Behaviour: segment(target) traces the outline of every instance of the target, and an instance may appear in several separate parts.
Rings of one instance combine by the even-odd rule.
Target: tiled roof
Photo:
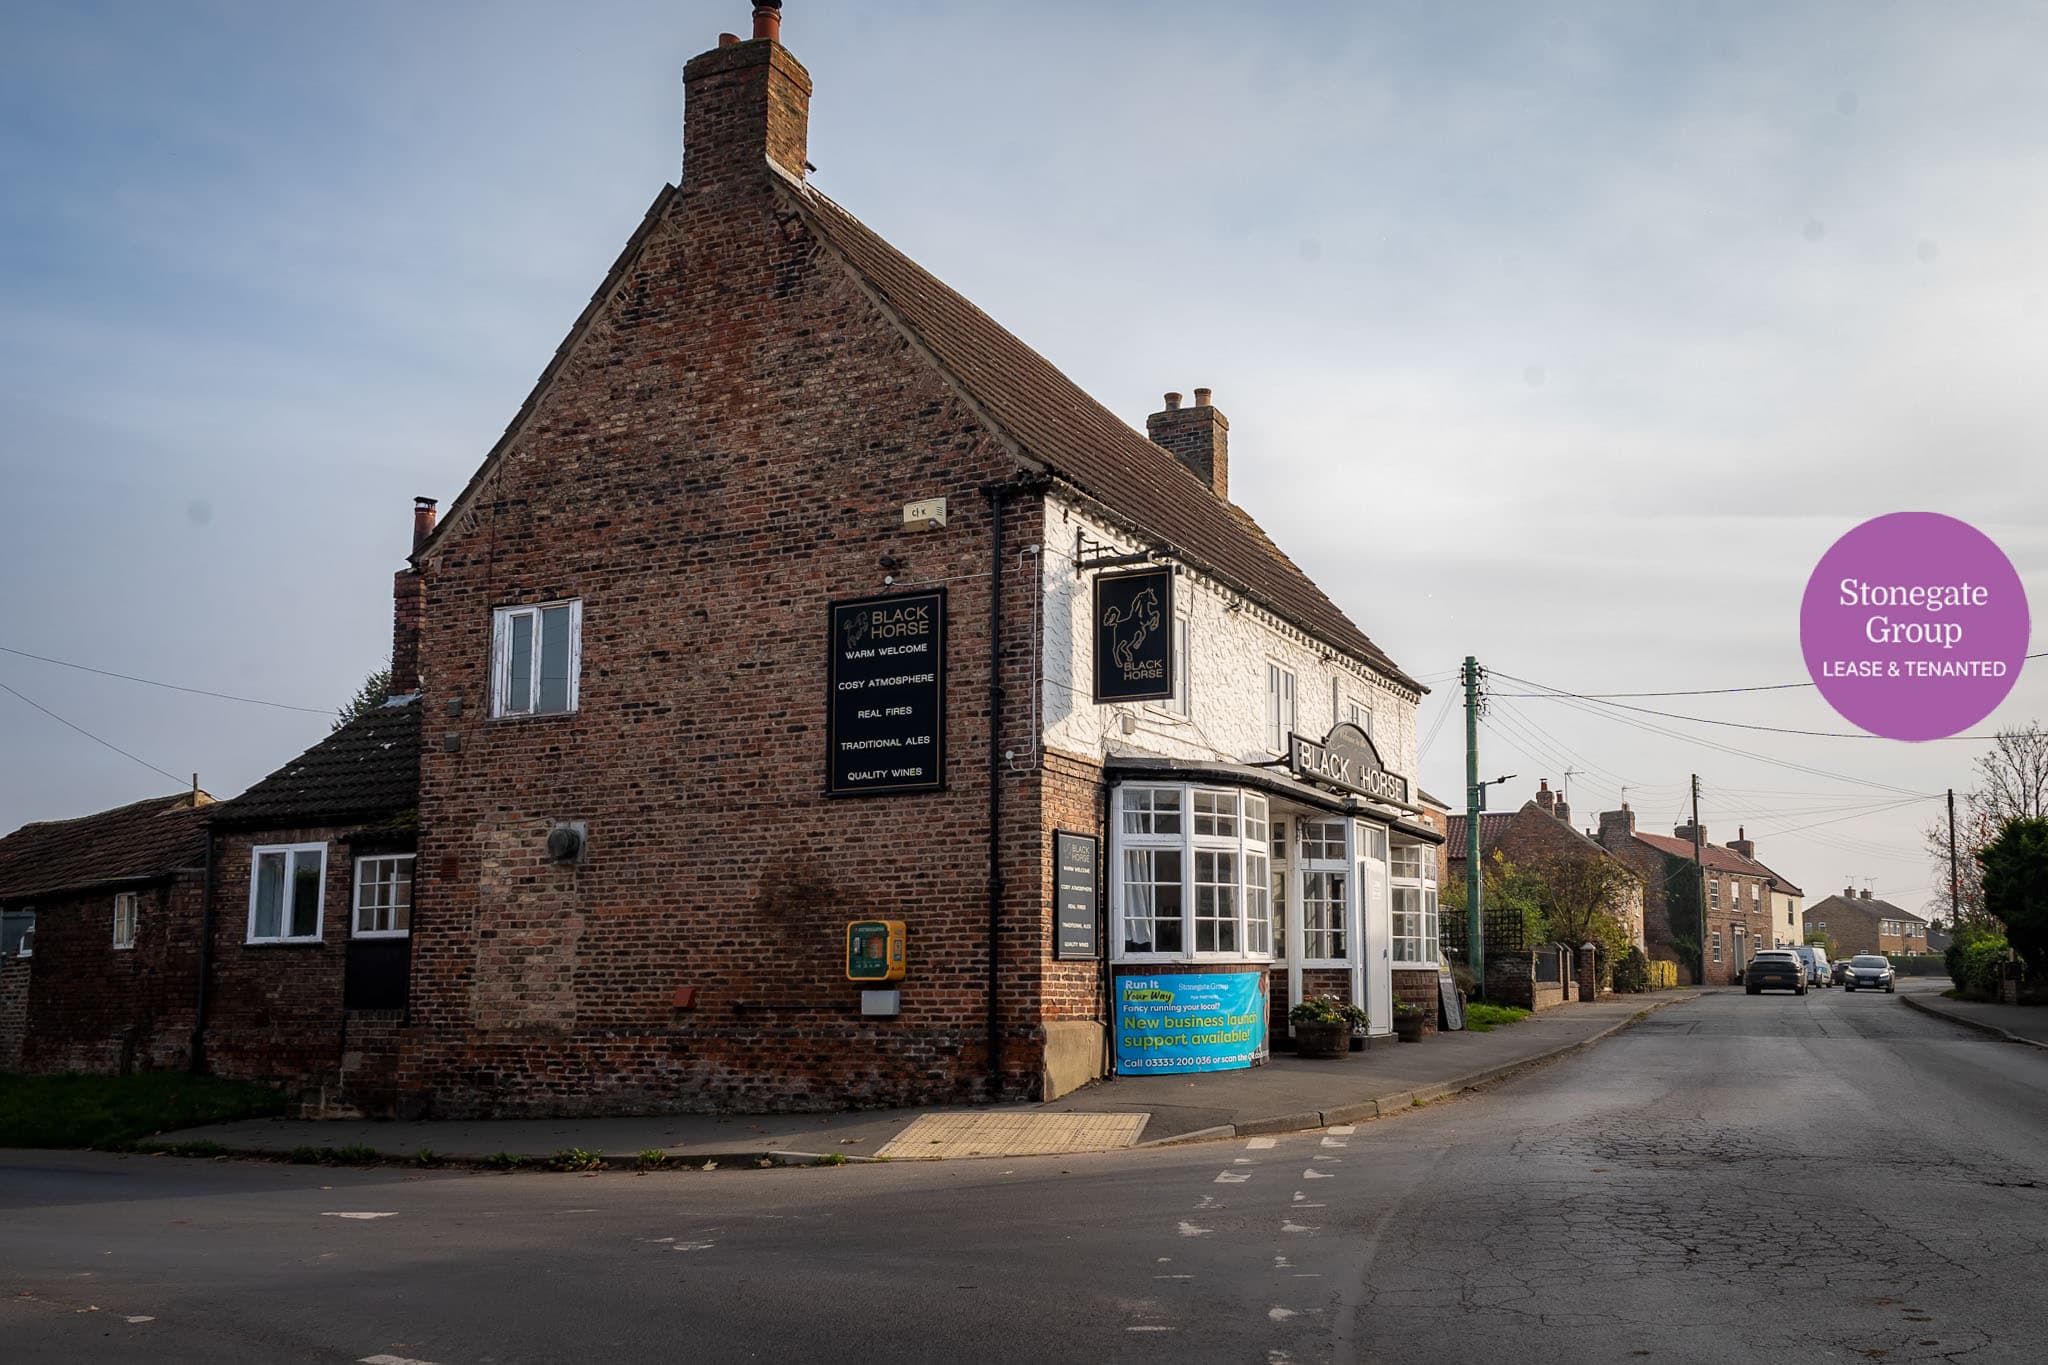
[[[1479,815],[1480,836],[1482,857],[1490,855],[1520,812],[1484,812]],[[1450,857],[1455,860],[1465,858],[1469,849],[1468,816],[1460,814],[1450,814],[1447,821],[1446,844]]]
[[[204,859],[204,825],[212,798],[188,792],[149,800],[79,818],[29,824],[0,840],[0,901],[17,901],[113,883],[158,878],[182,867],[198,866]]]
[[[239,796],[212,808],[211,819],[219,824],[284,826],[374,819],[411,810],[418,803],[421,713],[417,696],[401,704],[378,707],[353,720]]]
[[[801,182],[778,177],[782,188],[818,236],[835,249],[861,282],[964,394],[1028,456],[1074,487],[1282,618],[1403,685],[1421,691],[1264,533],[1247,513],[1215,496],[1204,480],[1090,396],[1042,356],[820,192]]]
[[[1759,862],[1758,866],[1763,867],[1765,872],[1771,879],[1780,891],[1791,896],[1801,896],[1805,894],[1801,888],[1789,882],[1789,880]]]
[[[1762,864],[1723,846],[1708,843],[1701,846],[1701,861],[1705,869],[1774,879],[1774,874]],[[1664,853],[1689,861],[1693,858],[1693,844],[1688,840],[1639,832],[1632,836]]]
[[[1819,915],[1825,916],[1832,907],[1846,906],[1853,910],[1873,913],[1882,918],[1909,920],[1922,925],[1929,923],[1924,917],[1886,901],[1873,897],[1867,898],[1860,896],[1852,898],[1834,894],[1806,907],[1803,913],[1808,916]]]

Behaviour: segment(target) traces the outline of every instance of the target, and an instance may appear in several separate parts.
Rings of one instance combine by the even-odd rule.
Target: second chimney
[[[1729,842],[1727,847],[1746,859],[1754,860],[1755,854],[1755,843],[1746,839],[1746,829],[1739,827],[1737,839]]]
[[[425,586],[423,572],[416,566],[396,572],[394,579],[393,639],[390,666],[390,682],[387,695],[393,697],[413,694],[422,690],[419,654],[425,615]],[[437,512],[435,500],[418,496],[414,501],[412,551],[416,554],[435,528]]]
[[[1208,485],[1219,500],[1228,499],[1228,421],[1213,405],[1210,388],[1195,388],[1193,407],[1183,407],[1181,393],[1167,392],[1164,409],[1147,417],[1147,434],[1151,441],[1167,450]]]

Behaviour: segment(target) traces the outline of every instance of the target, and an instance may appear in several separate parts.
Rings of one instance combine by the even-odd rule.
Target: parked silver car
[[[1895,973],[1888,959],[1880,955],[1862,954],[1851,958],[1849,974],[1843,985],[1846,991],[1853,991],[1859,988],[1882,989],[1888,993],[1895,993]]]

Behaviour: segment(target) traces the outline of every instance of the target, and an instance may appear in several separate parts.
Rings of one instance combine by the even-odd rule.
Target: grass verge
[[[1489,1002],[1474,1002],[1467,1005],[1465,1015],[1466,1030],[1476,1032],[1486,1032],[1499,1025],[1512,1023],[1530,1016],[1531,1011],[1519,1007],[1494,1004]]]
[[[268,1088],[214,1078],[165,1072],[118,1076],[59,1075],[55,1076],[0,1075],[0,1147],[119,1149],[158,1132],[201,1124],[282,1114],[288,1105],[285,1095]]]

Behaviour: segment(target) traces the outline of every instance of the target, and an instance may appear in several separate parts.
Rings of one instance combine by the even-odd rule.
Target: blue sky
[[[1438,680],[1469,652],[1496,669],[1584,691],[1733,686],[1801,680],[1797,603],[1813,561],[1842,530],[1889,510],[1940,510],[1978,523],[2012,555],[2037,602],[2048,602],[2048,483],[2039,476],[2048,353],[2047,11],[2032,5],[840,4],[789,0],[784,37],[814,75],[814,180],[1136,422],[1169,390],[1211,385],[1233,425],[1233,493],[1410,672]],[[0,539],[10,584],[0,646],[322,711],[338,704],[387,652],[389,574],[403,562],[413,494],[451,498],[490,446],[679,155],[681,62],[749,21],[745,3],[13,5],[0,15]],[[1532,780],[1578,766],[1572,804],[1588,817],[1628,786],[1647,827],[1664,828],[1699,770],[1715,837],[1746,824],[1767,861],[1817,893],[1854,876],[1915,905],[1932,881],[1911,832],[1934,805],[1858,815],[1884,794],[1525,699],[1489,727],[1485,766]],[[0,682],[160,767],[231,795],[325,732],[321,715],[183,696],[0,654]],[[171,783],[0,693],[0,829],[147,796]],[[1973,747],[1723,734],[1738,747],[1910,792],[1966,784]],[[1846,730],[1810,689],[1671,707],[1753,723]],[[1454,798],[1463,780],[1455,721],[1427,753],[1423,783]],[[2035,668],[1989,725],[2048,716],[2048,672]]]

